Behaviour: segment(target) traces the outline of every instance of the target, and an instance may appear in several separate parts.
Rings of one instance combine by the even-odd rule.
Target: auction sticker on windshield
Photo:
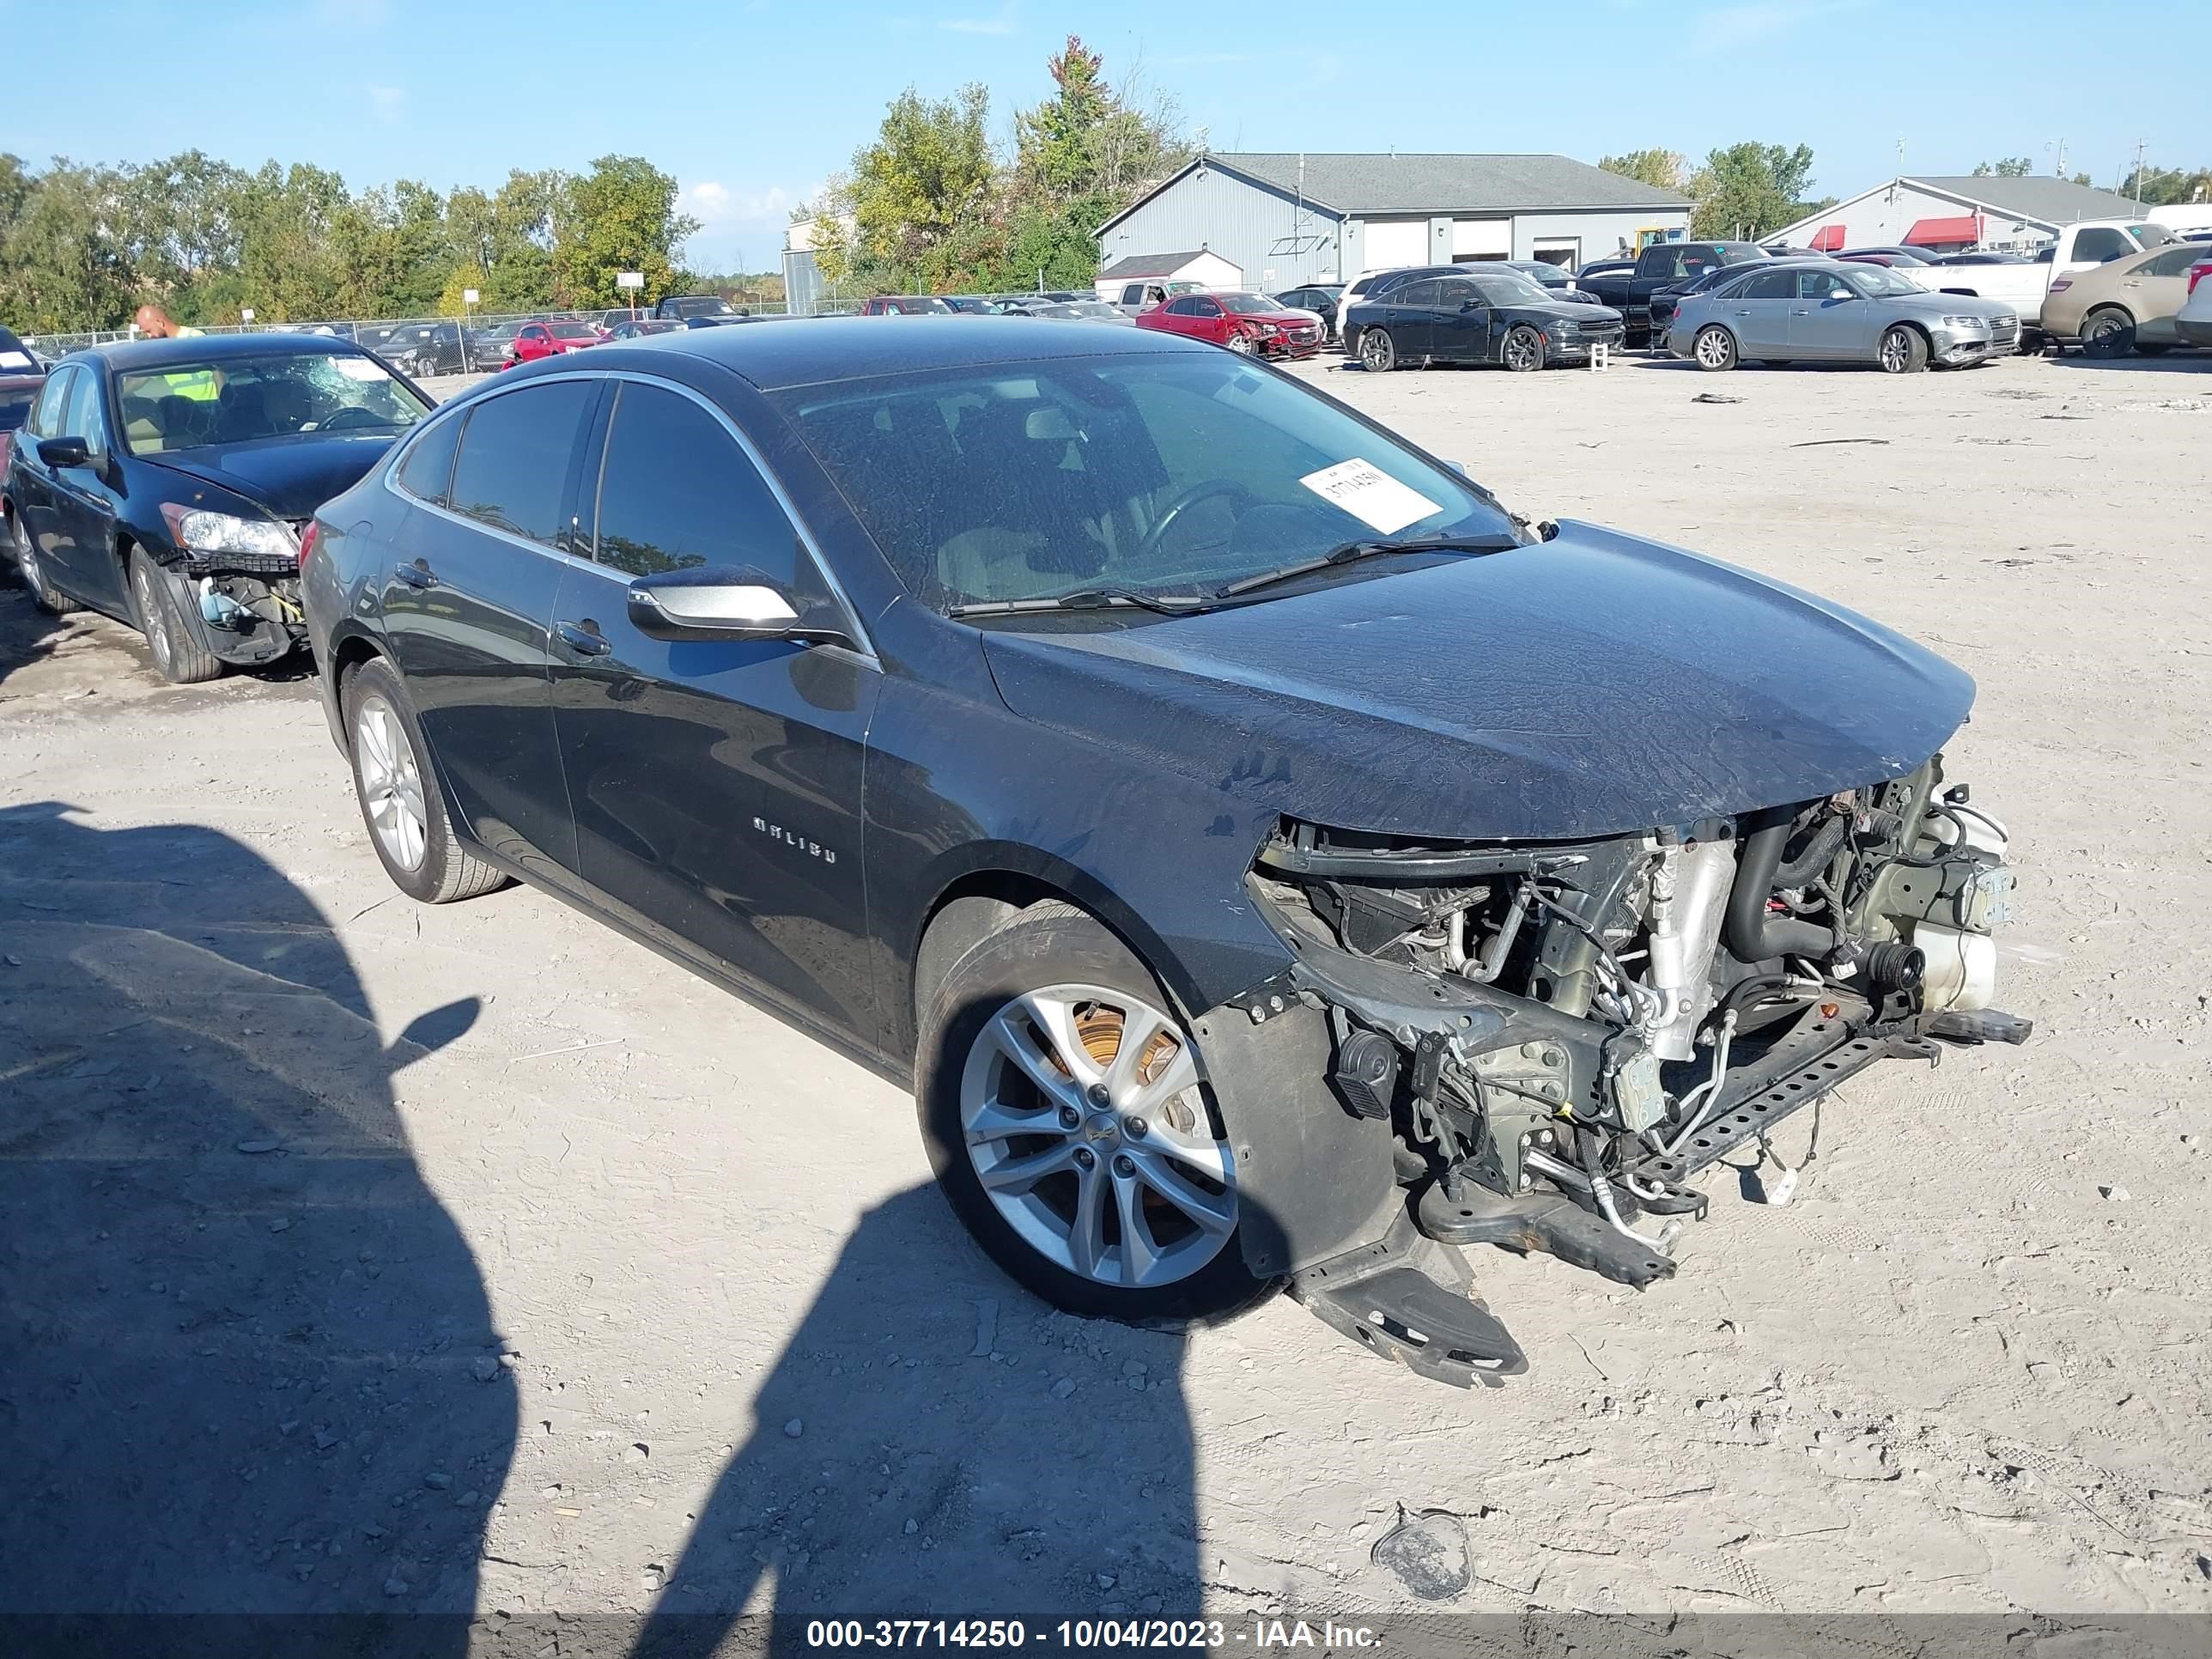
[[[1302,484],[1382,534],[1389,535],[1441,510],[1441,506],[1395,479],[1365,459],[1355,459],[1303,476]]]

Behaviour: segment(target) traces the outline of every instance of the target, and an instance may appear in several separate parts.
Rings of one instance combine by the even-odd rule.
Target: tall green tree
[[[136,287],[126,252],[112,228],[113,205],[120,179],[111,169],[81,166],[58,157],[27,190],[8,182],[3,190],[18,199],[0,246],[0,315],[21,331],[46,331],[118,325],[135,304]]]
[[[644,276],[643,298],[652,301],[670,290],[680,243],[699,228],[699,221],[677,212],[678,181],[642,158],[610,155],[597,159],[589,173],[570,183],[559,202],[548,205],[553,220],[552,268],[556,297],[563,303],[581,307],[612,306],[625,296],[615,282],[620,271],[638,271]]]
[[[1795,148],[1747,142],[1713,150],[1689,183],[1689,191],[1698,202],[1692,221],[1692,233],[1701,237],[1761,237],[1789,222],[1797,216],[1810,181],[1814,156],[1809,146],[1800,144]]]
[[[1663,190],[1680,192],[1686,188],[1686,160],[1682,154],[1662,148],[1635,150],[1621,155],[1601,157],[1599,163],[1601,169]]]
[[[2146,206],[2166,205],[2212,201],[2212,167],[2162,169],[2148,167],[2138,174],[2132,172],[2122,184],[2118,193],[2142,202]]]
[[[2000,158],[1994,163],[1986,161],[1978,163],[1973,170],[1973,177],[2018,178],[2029,176],[2033,171],[2032,159],[2027,157]]]

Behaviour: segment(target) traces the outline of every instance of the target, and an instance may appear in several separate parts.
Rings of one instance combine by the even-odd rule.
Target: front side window
[[[430,405],[368,356],[349,351],[234,358],[121,374],[118,384],[125,432],[131,453],[145,455],[200,447],[345,432],[390,434],[410,428],[428,413]]]
[[[105,455],[108,449],[107,425],[101,406],[101,387],[99,374],[89,369],[80,369],[68,414],[64,418],[64,435],[82,437],[92,457],[96,459]]]
[[[1824,301],[1832,298],[1849,297],[1850,290],[1833,272],[1820,270],[1802,270],[1794,274],[1795,298]]]
[[[789,390],[774,399],[820,460],[907,588],[930,605],[1050,597],[1101,586],[1155,593],[1206,593],[1224,584],[1376,536],[1511,535],[1507,516],[1464,480],[1292,382],[1224,354],[1142,354],[955,369]]]
[[[597,483],[597,562],[632,575],[649,575],[702,565],[752,565],[787,587],[799,587],[797,533],[759,471],[717,420],[689,398],[636,381],[620,383]]]
[[[599,388],[588,381],[562,380],[528,386],[488,398],[470,410],[453,472],[450,495],[452,509],[488,526],[551,547],[557,545],[570,458],[579,426]]]
[[[1191,300],[1192,314],[1203,318],[1214,318],[1222,315],[1222,307],[1218,302],[1210,297],[1194,296]]]

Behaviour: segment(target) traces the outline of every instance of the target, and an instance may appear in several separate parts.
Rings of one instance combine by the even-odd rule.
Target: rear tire
[[[1692,343],[1692,358],[1702,370],[1708,372],[1727,372],[1738,368],[1739,354],[1735,338],[1726,327],[1712,324],[1699,331]]]
[[[1370,326],[1361,331],[1358,337],[1358,353],[1363,368],[1370,373],[1389,373],[1398,366],[1398,356],[1393,341],[1386,327]]]
[[[926,1148],[948,1203],[978,1244],[1011,1277],[1054,1306],[1076,1315],[1139,1323],[1220,1318],[1253,1304],[1273,1287],[1245,1267],[1239,1243],[1236,1164],[1189,1033],[1146,966],[1100,922],[1071,905],[1052,901],[1029,906],[953,963],[921,1022],[915,1067],[916,1107]]]
[[[12,514],[8,517],[13,552],[21,576],[37,608],[50,616],[64,617],[82,609],[78,602],[52,587],[46,580],[45,574],[32,549],[27,531],[23,528],[19,515]]]
[[[1520,373],[1537,372],[1544,368],[1545,343],[1538,330],[1522,324],[1510,330],[1501,347],[1501,362],[1509,372]]]
[[[184,580],[160,566],[142,549],[132,549],[129,560],[129,586],[136,621],[146,639],[157,671],[171,684],[188,684],[209,682],[222,674],[225,666],[203,642],[192,617],[186,615],[179,592]]]
[[[2091,312],[2081,325],[2080,337],[2084,356],[2106,360],[2124,356],[2135,349],[2135,325],[2133,318],[2124,310],[2116,307],[2105,307]]]
[[[341,702],[357,799],[372,844],[395,886],[422,903],[443,904],[478,896],[506,884],[504,873],[466,851],[455,836],[415,712],[399,677],[382,658],[364,662],[342,685]]]
[[[1879,342],[1877,350],[1878,365],[1883,372],[1893,374],[1910,374],[1925,371],[1929,363],[1929,342],[1915,329],[1899,324],[1887,331]]]

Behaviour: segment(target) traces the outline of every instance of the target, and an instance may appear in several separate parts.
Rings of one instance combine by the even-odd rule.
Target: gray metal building
[[[1102,264],[1173,250],[1206,249],[1242,268],[1251,288],[1273,292],[1314,281],[1346,281],[1363,270],[1488,258],[1542,259],[1570,267],[1638,245],[1640,236],[1686,231],[1692,209],[1688,199],[1560,155],[1525,155],[1237,153],[1199,156],[1098,229]]]
[[[2063,226],[2095,219],[2142,220],[2146,216],[2135,202],[2113,193],[2051,176],[1922,176],[1897,177],[1816,212],[1762,239],[1770,245],[1802,246],[1831,252],[1848,247],[1903,244],[1944,252],[1972,247],[2031,249],[2053,239]]]

